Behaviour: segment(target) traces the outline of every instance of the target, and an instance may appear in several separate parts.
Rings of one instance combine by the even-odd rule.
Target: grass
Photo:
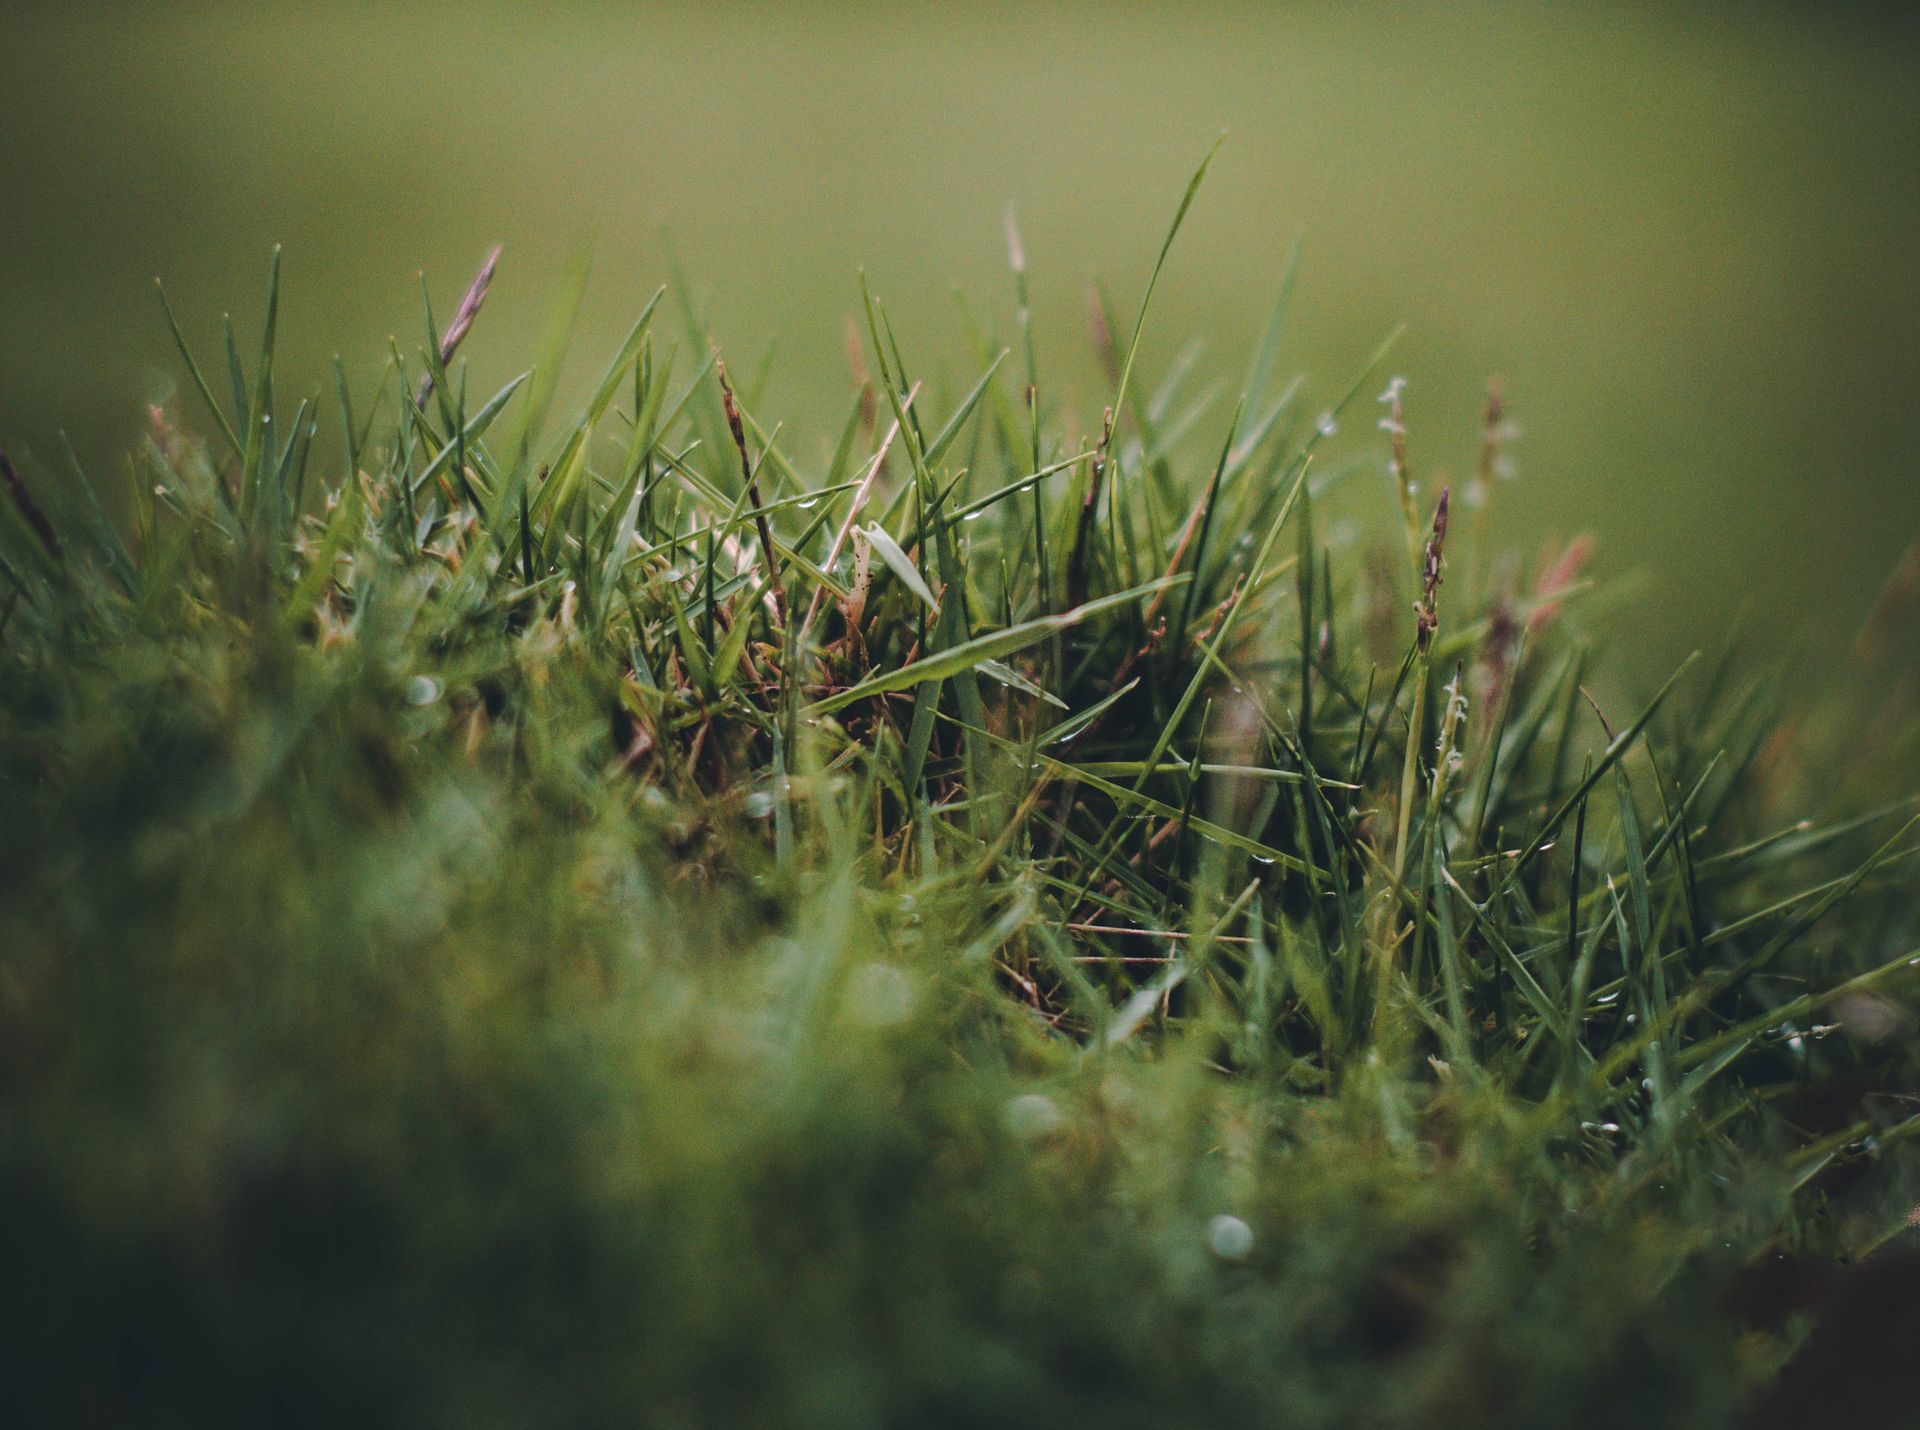
[[[1382,345],[1323,406],[1276,377],[1292,275],[1222,418],[1187,362],[1155,378],[1138,361],[1148,302],[1094,325],[1113,391],[1101,417],[1067,411],[1036,366],[1014,233],[1013,340],[970,318],[971,365],[952,381],[928,375],[869,292],[846,404],[803,443],[764,410],[751,354],[724,365],[682,279],[649,303],[572,418],[554,412],[578,277],[527,371],[495,394],[468,391],[461,339],[483,327],[491,260],[445,326],[432,309],[374,382],[290,400],[275,387],[276,256],[258,349],[184,361],[199,408],[161,411],[115,487],[25,461],[0,469],[0,788],[0,1216],[9,1408],[30,1421],[784,1424],[1789,1422],[1797,1396],[1872,1397],[1890,1367],[1847,1362],[1865,1278],[1907,1264],[1913,1161],[1915,729],[1898,579],[1860,637],[1860,689],[1797,690],[1764,639],[1715,647],[1632,704],[1596,678],[1597,607],[1576,545],[1523,563],[1485,551],[1481,521],[1508,435],[1496,396],[1453,499],[1416,464],[1425,442]],[[1322,434],[1384,414],[1385,450],[1323,466]]]

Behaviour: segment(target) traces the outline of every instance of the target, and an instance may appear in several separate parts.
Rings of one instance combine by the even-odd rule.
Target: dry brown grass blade
[[[900,424],[897,417],[890,425],[856,491],[821,569],[830,572],[840,556],[859,516],[866,504],[893,443],[899,435]],[[803,644],[819,610],[824,594],[825,587],[816,587],[798,633],[798,639]],[[901,410],[909,410],[920,389],[917,382],[907,394]]]
[[[438,350],[439,363],[443,369],[451,360],[470,329],[487,295],[503,246],[495,245],[490,251],[469,287],[451,321],[441,337]],[[423,378],[416,396],[416,406],[423,408],[433,390],[433,376],[430,371]]]

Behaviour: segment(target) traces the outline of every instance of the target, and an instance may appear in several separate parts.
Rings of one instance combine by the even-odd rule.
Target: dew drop
[[[916,991],[914,980],[905,971],[890,963],[876,961],[865,965],[855,976],[851,993],[852,1011],[862,1021],[873,1026],[891,1026],[905,1021],[912,1012]]]
[[[1005,1120],[1009,1130],[1022,1139],[1031,1140],[1046,1136],[1059,1129],[1065,1120],[1060,1108],[1051,1098],[1039,1093],[1029,1093],[1012,1098],[1005,1110]]]
[[[1218,1258],[1228,1261],[1241,1261],[1251,1252],[1254,1242],[1254,1232],[1244,1220],[1228,1214],[1218,1214],[1208,1222],[1207,1241],[1210,1251]]]

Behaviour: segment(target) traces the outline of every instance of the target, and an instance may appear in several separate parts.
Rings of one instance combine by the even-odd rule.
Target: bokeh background
[[[1745,619],[1838,650],[1920,523],[1919,29],[1895,12],[1837,6],[1065,4],[423,4],[14,4],[0,5],[0,442],[47,452],[65,427],[89,463],[110,462],[177,375],[150,281],[159,273],[210,356],[224,308],[252,332],[269,246],[285,243],[284,351],[292,388],[317,388],[336,350],[369,380],[392,332],[417,346],[419,269],[448,311],[490,242],[507,244],[500,277],[471,347],[476,390],[526,355],[573,253],[591,236],[596,259],[578,370],[611,346],[666,271],[667,228],[730,352],[774,355],[767,410],[805,445],[831,437],[849,389],[841,338],[864,263],[921,367],[971,363],[952,291],[1005,318],[1010,306],[1001,214],[1016,205],[1032,266],[1044,378],[1097,419],[1099,383],[1086,351],[1085,286],[1097,274],[1129,312],[1188,172],[1223,126],[1230,135],[1164,280],[1145,354],[1157,368],[1197,332],[1222,377],[1237,372],[1298,236],[1306,247],[1286,360],[1324,396],[1401,320],[1415,460],[1425,473],[1471,464],[1485,379],[1503,374],[1524,435],[1494,523],[1517,543],[1592,529],[1609,573],[1642,573],[1616,659],[1651,667]]]

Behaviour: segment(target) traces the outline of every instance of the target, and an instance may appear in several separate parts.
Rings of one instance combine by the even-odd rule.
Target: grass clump
[[[279,400],[270,291],[261,351],[190,371],[202,410],[160,411],[117,496],[70,472],[4,469],[0,660],[0,1216],[9,1407],[33,1420],[435,1424],[1712,1423],[1790,1413],[1795,1394],[1873,1393],[1872,1369],[1830,1373],[1864,1277],[1909,1257],[1915,963],[1911,690],[1863,707],[1834,686],[1808,702],[1750,674],[1751,648],[1691,663],[1634,707],[1593,699],[1579,547],[1525,566],[1486,560],[1463,504],[1414,471],[1400,385],[1387,386],[1385,452],[1326,440],[1365,419],[1383,354],[1320,410],[1275,378],[1284,299],[1221,417],[1183,362],[1150,385],[1136,320],[1099,326],[1113,397],[1085,437],[1034,369],[1018,240],[1016,339],[948,389],[920,374],[870,296],[858,389],[814,455],[723,370],[689,300],[678,346],[650,304],[571,421],[553,422],[559,343],[497,394],[470,395],[459,352],[494,269],[376,387]],[[1362,580],[1337,571],[1338,525],[1392,513]],[[1862,635],[1863,658],[1893,668],[1894,604]],[[1473,485],[1494,478],[1506,430],[1495,398]]]

